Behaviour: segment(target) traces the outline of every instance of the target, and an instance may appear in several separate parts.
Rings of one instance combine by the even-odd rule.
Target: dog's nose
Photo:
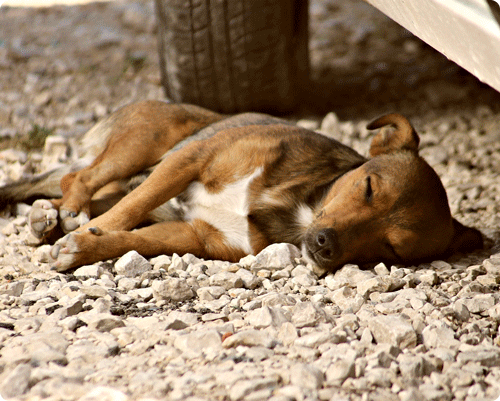
[[[337,237],[334,230],[331,228],[327,228],[321,230],[317,232],[315,239],[317,251],[316,252],[324,259],[330,259],[334,258],[337,252],[338,248]]]

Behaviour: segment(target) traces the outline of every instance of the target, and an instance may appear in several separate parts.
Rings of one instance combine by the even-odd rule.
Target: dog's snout
[[[316,251],[322,258],[326,259],[330,259],[334,258],[337,252],[337,238],[334,230],[330,228],[326,228],[328,229],[323,229],[317,232],[315,239],[316,245]]]

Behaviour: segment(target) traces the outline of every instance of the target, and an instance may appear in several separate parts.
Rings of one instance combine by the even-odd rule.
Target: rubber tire
[[[230,113],[252,110],[282,113],[292,111],[300,98],[301,90],[307,83],[309,72],[308,37],[308,0],[156,0],[158,19],[159,52],[162,83],[167,97],[172,101],[196,104],[219,112]]]

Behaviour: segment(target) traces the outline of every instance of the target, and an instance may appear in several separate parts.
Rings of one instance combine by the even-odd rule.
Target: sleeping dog
[[[333,139],[263,114],[249,113],[228,117],[191,105],[147,101],[122,108],[94,127],[84,136],[82,143],[91,159],[82,158],[83,168],[60,169],[0,188],[0,206],[34,197],[55,197],[37,200],[31,209],[29,222],[32,233],[41,240],[54,243],[50,252],[58,271],[117,257],[133,249],[147,257],[163,254],[190,253],[203,258],[236,261],[248,254],[256,254],[272,243],[285,242],[295,244],[320,273],[335,271],[344,264],[384,261],[408,264],[450,255],[457,251],[468,252],[483,246],[480,231],[463,226],[451,216],[445,190],[437,174],[418,154],[419,137],[405,117],[397,114],[386,115],[368,124],[369,129],[381,129],[373,138],[368,159]]]

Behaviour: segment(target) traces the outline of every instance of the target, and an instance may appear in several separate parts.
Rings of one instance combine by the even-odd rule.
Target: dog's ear
[[[455,253],[466,253],[471,252],[475,250],[483,248],[483,238],[480,232],[476,229],[464,226],[459,222],[453,218],[453,227],[454,231],[453,238],[447,253],[450,256]]]
[[[388,153],[398,150],[405,149],[418,152],[419,139],[418,135],[408,120],[403,116],[399,114],[387,114],[373,121],[366,126],[370,130],[382,128],[373,139],[370,148],[370,155],[373,157],[381,154]],[[387,126],[391,126],[393,128],[385,127]]]

